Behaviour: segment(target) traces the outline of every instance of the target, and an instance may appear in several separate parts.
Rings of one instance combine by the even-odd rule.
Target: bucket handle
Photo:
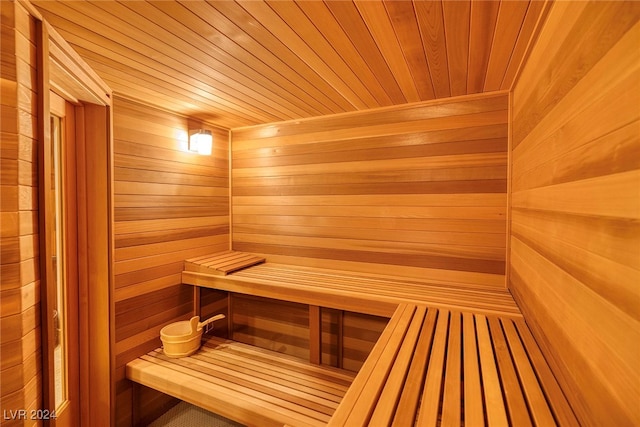
[[[195,316],[190,319],[191,328],[192,334],[198,331],[199,331],[205,326],[215,321],[223,319],[226,317],[224,314],[219,314],[214,316],[213,316],[206,320],[202,322],[199,322],[199,316]]]

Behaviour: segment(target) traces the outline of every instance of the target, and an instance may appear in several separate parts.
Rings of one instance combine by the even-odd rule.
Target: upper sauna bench
[[[186,260],[181,282],[186,284],[226,291],[360,313],[390,317],[400,303],[423,304],[431,307],[516,318],[522,317],[519,309],[508,290],[478,285],[474,286],[453,283],[445,285],[404,277],[270,263],[258,256],[241,252],[228,251]]]

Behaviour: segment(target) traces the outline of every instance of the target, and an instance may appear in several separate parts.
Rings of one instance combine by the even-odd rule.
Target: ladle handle
[[[202,322],[198,323],[198,330],[202,329],[205,326],[212,322],[223,319],[226,317],[224,314],[220,314],[213,316],[206,320]]]

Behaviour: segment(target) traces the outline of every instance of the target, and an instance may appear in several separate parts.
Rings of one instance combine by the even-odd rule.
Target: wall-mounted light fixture
[[[188,148],[190,152],[194,152],[203,155],[211,155],[212,151],[212,145],[213,141],[212,132],[209,130],[198,129],[200,130],[194,130],[189,132],[189,146]]]

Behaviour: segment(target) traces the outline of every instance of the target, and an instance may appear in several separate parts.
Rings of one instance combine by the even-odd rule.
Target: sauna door
[[[51,91],[50,98],[50,139],[44,141],[44,155],[47,163],[41,186],[41,199],[44,203],[44,221],[46,237],[42,241],[44,246],[42,250],[44,265],[46,296],[43,305],[44,315],[50,318],[43,323],[43,332],[46,336],[43,357],[45,361],[44,398],[42,413],[37,415],[38,419],[49,420],[49,425],[69,426],[78,424],[79,370],[78,339],[78,293],[76,193],[75,130],[75,114],[73,105]]]

